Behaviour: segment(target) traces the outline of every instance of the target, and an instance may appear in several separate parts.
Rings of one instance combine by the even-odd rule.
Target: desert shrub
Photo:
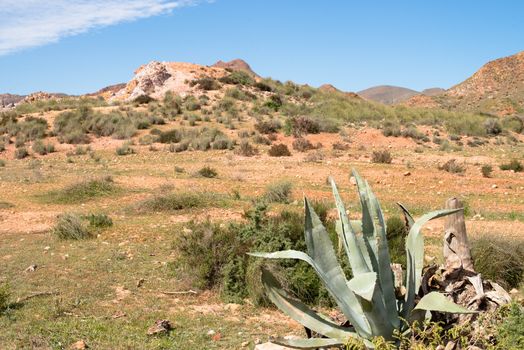
[[[271,141],[269,138],[257,133],[253,138],[253,142],[257,144],[268,145],[272,144],[271,143]]]
[[[422,140],[427,137],[424,133],[419,131],[415,126],[410,126],[402,130],[401,135],[406,138],[411,138],[415,140]]]
[[[281,97],[277,94],[274,94],[270,96],[270,97],[264,104],[264,106],[276,112],[277,111],[282,107],[283,103],[283,101]]]
[[[396,124],[394,124],[388,123],[390,124],[385,125],[382,130],[382,134],[387,137],[398,137],[402,135],[400,126]]]
[[[9,308],[11,301],[11,294],[9,285],[5,282],[0,282],[0,315],[7,309]]]
[[[160,132],[158,141],[161,143],[177,143],[181,141],[183,136],[181,130],[177,129],[173,129],[168,131],[162,132]]]
[[[254,85],[254,87],[261,91],[269,92],[273,91],[272,87],[269,85],[261,81],[260,82],[256,82]]]
[[[248,101],[253,99],[257,97],[256,96],[250,93],[248,93],[239,89],[235,87],[236,88],[231,88],[226,90],[225,95],[227,97],[242,101]]]
[[[492,173],[493,169],[491,165],[483,165],[481,168],[481,172],[483,176],[483,177],[490,178]]]
[[[450,173],[455,174],[461,174],[465,172],[465,167],[459,164],[458,163],[455,159],[451,159],[442,165],[439,165],[439,170],[443,170]]]
[[[26,117],[24,121],[15,123],[12,132],[13,136],[20,137],[26,140],[32,141],[38,139],[45,138],[48,126],[47,121],[43,118],[28,116],[30,117]]]
[[[371,161],[374,163],[390,164],[392,162],[392,158],[391,153],[387,150],[380,150],[378,151],[373,151]]]
[[[253,156],[257,154],[258,154],[258,150],[256,147],[252,146],[250,142],[247,140],[242,140],[240,143],[239,147],[237,148],[235,152],[240,155],[245,156]]]
[[[510,130],[516,133],[523,133],[524,131],[524,117],[513,116],[511,117],[507,117],[503,119],[502,120],[502,127],[505,129]]]
[[[195,111],[200,109],[201,107],[200,101],[193,96],[191,95],[190,95],[186,97],[184,101],[184,108],[188,111]]]
[[[497,119],[491,118],[489,119],[488,119],[484,122],[484,126],[488,135],[497,135],[501,133],[502,131],[502,127]]]
[[[130,143],[129,142],[125,142],[122,146],[116,148],[115,153],[120,156],[128,155],[136,153],[134,149],[132,148]]]
[[[337,141],[332,144],[332,149],[335,150],[345,151],[349,149],[350,147],[350,145],[349,144]]]
[[[136,206],[136,210],[139,212],[162,212],[177,211],[186,209],[203,208],[216,205],[219,198],[216,195],[206,192],[207,193],[193,192],[178,192],[155,196],[151,198],[140,201]]]
[[[497,344],[495,349],[501,349],[516,350],[524,348],[524,307],[516,301],[502,307],[498,311],[499,316],[502,321],[497,326],[495,331]]]
[[[86,144],[90,143],[90,140],[87,134],[84,133],[80,130],[75,130],[59,135],[58,138],[59,142],[63,143],[72,144]]]
[[[0,167],[5,167],[6,165],[6,161],[2,159],[0,159]]]
[[[298,151],[300,152],[304,152],[309,150],[314,149],[314,147],[312,143],[308,140],[304,138],[300,137],[294,140],[292,144],[293,149]]]
[[[75,155],[85,155],[91,150],[90,146],[84,146],[78,145],[75,147],[74,154]]]
[[[22,159],[27,157],[28,155],[29,157],[29,153],[26,148],[22,146],[23,147],[20,147],[16,148],[14,155],[16,159]]]
[[[46,154],[55,152],[55,149],[53,144],[49,143],[45,144],[40,140],[35,140],[32,145],[32,151],[36,153],[42,155],[46,155]]]
[[[45,202],[61,204],[69,204],[80,203],[99,197],[111,195],[117,192],[117,188],[114,183],[113,179],[109,176],[108,176],[86,180],[70,185],[62,189],[48,192],[40,196]]]
[[[66,213],[59,216],[56,225],[52,228],[52,232],[58,239],[67,240],[78,240],[87,239],[93,237],[93,235],[79,215],[72,213]]]
[[[247,130],[241,130],[237,133],[240,139],[241,138],[247,138],[251,136],[251,133]]]
[[[407,236],[408,232],[407,228],[405,224],[404,220],[397,216],[392,216],[387,219],[386,224],[387,232],[387,238],[390,256],[393,263],[400,263],[405,269],[407,265],[405,247],[405,240]]]
[[[197,87],[203,90],[208,91],[213,90],[217,90],[220,88],[220,84],[214,79],[210,77],[206,77],[194,80],[189,85],[193,86],[197,85]]]
[[[233,149],[234,145],[234,141],[233,141],[226,136],[224,135],[220,135],[216,137],[215,137],[213,141],[211,143],[211,148],[214,149],[222,150],[227,149]]]
[[[90,227],[99,229],[102,228],[112,227],[113,223],[112,219],[106,214],[99,214],[91,213],[83,217],[83,219],[87,220],[89,224]]]
[[[270,251],[288,249],[304,250],[305,246],[303,235],[303,215],[287,211],[283,211],[274,215],[267,215],[267,205],[262,202],[257,202],[253,208],[245,212],[246,222],[222,224],[207,221],[198,223],[192,222],[185,226],[184,232],[176,237],[174,244],[177,258],[173,264],[178,275],[188,279],[191,284],[199,288],[216,288],[225,302],[241,303],[247,296],[257,305],[269,303],[260,286],[261,267],[270,268],[290,292],[309,303],[329,305],[327,293],[313,271],[307,264],[295,260],[277,261],[268,263],[248,257],[245,253],[252,251]],[[327,219],[327,207],[321,203],[313,203],[322,221]],[[334,231],[334,222],[326,221],[326,226]]]
[[[281,124],[278,120],[274,119],[270,119],[272,120],[259,120],[254,126],[257,131],[263,134],[269,134],[279,132],[277,131],[281,128]]]
[[[268,151],[269,156],[275,157],[290,156],[291,156],[291,154],[287,146],[288,145],[282,144],[273,144]]]
[[[500,165],[500,169],[505,171],[510,170],[514,171],[515,172],[520,172],[524,171],[524,166],[516,159],[514,159],[509,162],[510,163],[505,163]]]
[[[27,141],[25,137],[21,136],[17,136],[15,140],[15,147],[21,147],[25,145]]]
[[[243,71],[236,70],[236,71],[231,72],[229,75],[219,78],[219,81],[226,84],[241,85],[253,85],[255,81],[251,75]]]
[[[321,162],[325,157],[325,153],[320,150],[316,150],[318,151],[311,152],[306,155],[304,159],[305,162]]]
[[[481,273],[483,277],[500,283],[505,289],[517,288],[524,279],[524,240],[515,238],[501,237],[493,235],[486,236],[476,237],[471,241],[471,251],[474,265],[477,272]]]
[[[288,118],[286,121],[285,129],[287,134],[292,134],[297,137],[307,134],[316,134],[320,132],[321,128],[320,124],[316,121],[309,117],[303,116],[298,117]]]
[[[138,105],[143,104],[148,104],[154,101],[155,101],[155,99],[148,95],[142,94],[133,99],[133,103]]]
[[[213,168],[209,166],[205,166],[198,170],[197,174],[202,177],[209,178],[214,178],[218,176],[218,172]]]
[[[291,198],[292,190],[292,183],[288,181],[280,181],[275,183],[269,184],[266,188],[265,193],[263,197],[267,202],[272,203],[289,203]]]

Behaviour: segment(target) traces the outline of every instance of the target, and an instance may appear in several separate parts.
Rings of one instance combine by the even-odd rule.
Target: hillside
[[[414,96],[420,93],[417,91],[402,87],[385,85],[373,87],[357,92],[358,95],[366,99],[386,104],[395,104],[406,100],[413,96]]]
[[[514,55],[502,58],[489,62],[483,66],[469,78],[447,90],[442,94],[431,96],[430,99],[422,98],[418,96],[407,101],[405,104],[410,106],[425,107],[430,105],[451,110],[480,112],[499,116],[520,114],[524,113],[524,50]]]
[[[258,76],[258,74],[254,72],[248,63],[241,59],[236,59],[226,62],[220,60],[215,63],[211,67],[228,69],[233,70],[238,70],[246,72],[254,76]]]

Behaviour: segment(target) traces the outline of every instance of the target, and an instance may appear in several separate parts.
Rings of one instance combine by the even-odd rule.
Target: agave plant
[[[415,221],[402,205],[408,223],[409,231],[406,241],[407,262],[406,281],[406,292],[402,300],[397,299],[395,293],[395,283],[393,275],[386,236],[386,226],[382,210],[368,183],[353,169],[353,175],[357,183],[362,209],[362,220],[349,220],[347,213],[335,183],[331,177],[330,180],[339,216],[337,223],[337,232],[339,241],[344,248],[354,277],[348,281],[339,263],[328,233],[305,197],[305,237],[307,252],[289,250],[270,253],[249,253],[253,256],[274,259],[297,259],[305,261],[313,268],[340,309],[350,323],[352,327],[343,327],[336,324],[327,317],[315,312],[302,302],[288,295],[269,271],[263,271],[262,282],[271,301],[282,311],[290,317],[316,333],[320,334],[323,338],[299,339],[273,339],[273,343],[300,349],[311,349],[342,346],[352,338],[359,339],[367,348],[373,348],[372,338],[380,336],[387,340],[392,341],[396,332],[409,332],[409,327],[414,320],[422,318],[432,311],[456,313],[470,313],[474,312],[453,303],[440,293],[432,292],[421,298],[415,307],[416,297],[420,288],[424,258],[424,239],[420,228],[430,220],[454,213],[461,209],[434,211],[424,215]]]

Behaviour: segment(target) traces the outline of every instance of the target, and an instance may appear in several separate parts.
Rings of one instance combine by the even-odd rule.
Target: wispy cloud
[[[95,28],[103,27],[123,22],[169,13],[177,8],[196,4],[198,0],[57,0],[0,0],[0,56],[27,48],[53,43],[64,37],[80,34]]]

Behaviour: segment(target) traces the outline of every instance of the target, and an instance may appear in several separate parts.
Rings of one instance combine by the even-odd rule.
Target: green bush
[[[497,135],[501,133],[502,131],[502,127],[497,119],[491,118],[489,119],[488,119],[484,122],[484,126],[486,129],[486,133],[489,135]]]
[[[220,89],[220,85],[214,78],[208,77],[205,77],[191,81],[190,86],[196,86],[201,89],[207,91]]]
[[[321,130],[320,123],[313,119],[309,117],[303,116],[298,116],[300,117],[287,118],[285,128],[287,134],[292,134],[297,137],[308,134],[318,134]]]
[[[116,154],[120,156],[128,155],[136,153],[134,149],[132,148],[130,143],[129,142],[125,142],[123,145],[117,148],[116,149]]]
[[[444,165],[439,166],[439,170],[443,170],[450,173],[455,174],[463,174],[465,171],[465,167],[457,163],[458,162],[454,159],[450,159],[450,160],[443,164]]]
[[[408,232],[407,228],[405,224],[404,220],[397,216],[393,216],[388,218],[386,222],[387,234],[387,238],[391,260],[394,263],[401,263],[404,269],[407,265],[405,246],[405,240],[407,236]]]
[[[274,183],[270,184],[266,187],[266,191],[263,197],[267,202],[272,203],[274,202],[279,203],[289,203],[291,198],[292,190],[292,183],[288,181],[281,181]]]
[[[524,348],[524,307],[517,302],[513,302],[508,305],[503,306],[502,308],[498,310],[499,316],[502,320],[498,325],[495,333],[496,343],[496,349],[505,350],[518,350]]]
[[[217,205],[219,198],[215,195],[210,193],[188,192],[177,192],[163,195],[159,195],[142,201],[137,204],[136,209],[140,212],[152,212],[177,211],[186,209],[203,208],[215,205]]]
[[[32,151],[36,153],[42,155],[46,155],[46,154],[55,152],[55,149],[53,144],[49,143],[45,144],[40,140],[35,140],[32,145]]]
[[[116,193],[117,189],[110,175],[105,177],[97,178],[76,183],[66,187],[63,189],[48,192],[40,196],[45,202],[61,204],[68,204],[79,203],[99,197],[106,196]]]
[[[23,147],[20,147],[16,148],[15,153],[14,155],[16,159],[23,159],[30,155],[26,148],[22,146]]]
[[[500,165],[500,169],[505,171],[512,170],[515,172],[520,172],[524,171],[524,167],[518,160],[514,159],[509,162],[510,163],[505,163]]]
[[[278,131],[281,127],[281,123],[277,120],[276,119],[273,119],[269,120],[259,120],[254,126],[256,130],[262,134],[270,134],[278,132]]]
[[[269,156],[275,157],[290,156],[291,156],[291,154],[286,144],[273,144],[268,151]]]
[[[381,150],[379,151],[373,151],[371,161],[374,163],[390,164],[392,162],[392,158],[391,153],[387,150]]]
[[[5,167],[6,165],[6,161],[2,159],[0,159],[0,167]]]
[[[250,142],[247,140],[242,140],[240,143],[239,147],[236,149],[235,153],[239,154],[240,155],[249,157],[258,154],[258,149],[252,146]]]
[[[476,272],[481,273],[484,278],[490,279],[499,283],[506,289],[517,288],[524,280],[524,240],[515,238],[501,237],[492,235],[488,236],[475,237],[471,243],[471,251]]]
[[[106,214],[96,214],[92,213],[83,217],[83,219],[87,220],[89,222],[89,226],[93,228],[97,228],[97,229],[110,227],[114,224],[113,223],[112,219]]]
[[[255,82],[252,76],[244,71],[237,70],[232,72],[229,75],[219,78],[219,81],[225,84],[240,85],[253,85]]]
[[[481,172],[483,176],[483,177],[490,178],[492,173],[493,169],[491,165],[483,165],[481,168]]]
[[[214,178],[218,176],[218,172],[213,168],[209,166],[204,166],[197,172],[199,176],[207,178]]]
[[[332,305],[327,293],[312,269],[304,263],[290,260],[277,262],[266,262],[247,257],[245,253],[253,250],[270,251],[277,249],[305,249],[305,243],[303,237],[303,215],[287,211],[283,211],[274,215],[267,215],[267,205],[259,201],[254,207],[245,213],[246,222],[223,224],[207,222],[192,222],[185,226],[182,234],[177,234],[174,243],[177,258],[173,264],[177,274],[198,288],[218,289],[222,298],[225,302],[241,303],[248,296],[255,305],[268,305],[268,300],[260,286],[261,267],[268,268],[275,272],[282,284],[295,295],[309,303],[317,305]],[[313,204],[334,236],[334,221],[327,221],[327,206],[321,202]]]
[[[71,213],[66,213],[59,216],[57,222],[53,228],[52,232],[58,239],[67,240],[76,240],[87,239],[93,237],[92,233],[84,223],[79,215]]]
[[[11,296],[11,294],[10,289],[8,284],[4,282],[0,282],[0,315],[7,309],[9,308],[11,301],[10,302]]]
[[[148,104],[155,101],[156,100],[148,95],[143,94],[138,96],[132,102],[138,105],[143,104]]]

